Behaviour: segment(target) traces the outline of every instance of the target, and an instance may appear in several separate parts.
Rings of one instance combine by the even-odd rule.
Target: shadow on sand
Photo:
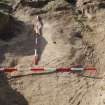
[[[5,74],[0,72],[0,105],[28,105],[28,103],[26,99],[25,99],[23,95],[15,90],[12,89],[7,80],[7,78]]]
[[[11,43],[11,40],[9,41],[8,42],[8,46],[7,46],[4,48],[0,50],[0,62],[1,64],[4,59],[5,59],[5,55],[4,57],[5,53],[9,52],[8,53],[12,54],[10,55],[19,56],[24,56],[22,57],[26,56],[30,56],[33,55],[34,57],[35,42],[35,38],[33,34],[31,25],[27,26],[25,24],[21,23],[19,24],[21,29],[22,30],[18,29],[19,25],[17,28],[19,31],[17,33],[16,38],[15,36],[16,42],[12,44],[10,44],[9,43]],[[39,53],[39,59],[40,59],[43,52],[47,44],[47,43],[46,39],[42,36],[40,36],[39,41],[39,46],[38,44],[39,49],[38,47]],[[21,36],[21,33],[26,33],[24,32],[28,30],[27,29],[29,30],[27,34],[29,35],[24,34],[24,36]],[[20,30],[20,35],[19,33]],[[26,27],[28,28],[25,28]]]
[[[0,46],[0,63],[2,63],[2,62],[5,58],[5,56],[4,55],[7,50],[8,45],[2,45],[4,46]]]
[[[38,41],[39,42],[35,45],[34,43],[35,47],[33,48],[37,49],[38,53],[38,62],[41,58],[41,57],[46,45],[47,45],[47,41],[45,39],[42,35],[37,35],[37,37],[33,39],[37,39]],[[35,41],[35,43],[36,43],[36,42]]]

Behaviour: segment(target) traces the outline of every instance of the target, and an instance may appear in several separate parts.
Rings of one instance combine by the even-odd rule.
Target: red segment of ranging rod
[[[4,68],[4,71],[7,72],[13,72],[18,70],[15,68]]]
[[[5,68],[0,68],[0,71],[9,72],[13,72],[18,70],[15,68],[10,67],[12,68],[5,67],[7,68],[3,67]]]
[[[57,68],[56,71],[59,72],[70,72],[70,68]]]
[[[85,68],[82,70],[91,71],[96,71],[96,68]]]
[[[32,71],[36,72],[37,71],[44,71],[44,68],[40,68],[32,67],[31,70]]]

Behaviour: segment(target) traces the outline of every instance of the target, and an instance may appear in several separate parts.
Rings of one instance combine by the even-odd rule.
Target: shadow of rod
[[[53,71],[51,72],[38,73],[34,73],[22,75],[13,76],[7,79],[9,80],[23,77],[30,76],[35,76],[46,75],[50,75],[56,73],[60,73],[56,71]],[[78,72],[75,72],[76,75],[77,73],[77,76],[86,78],[97,79],[102,79],[102,77],[97,77],[93,76],[83,75]],[[74,74],[74,72],[70,72],[73,73]],[[65,77],[66,77],[66,76],[65,75]]]

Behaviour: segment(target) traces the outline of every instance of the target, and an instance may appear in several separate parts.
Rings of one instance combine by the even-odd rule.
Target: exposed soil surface
[[[105,73],[104,71],[105,59],[104,55],[105,55],[104,47],[105,41],[105,16],[104,9],[97,10],[94,17],[90,20],[86,19],[87,18],[80,17],[75,13],[73,9],[69,9],[58,11],[53,11],[39,15],[42,17],[44,26],[43,29],[43,33],[39,40],[40,40],[40,44],[38,46],[39,50],[40,58],[38,65],[36,66],[33,64],[34,56],[34,44],[35,40],[34,38],[34,34],[32,30],[32,23],[36,21],[36,15],[31,15],[32,11],[33,11],[31,7],[23,7],[25,8],[20,8],[15,11],[13,15],[18,21],[18,25],[16,28],[15,37],[8,41],[0,40],[0,66],[18,67],[18,71],[10,74],[4,75],[6,74],[0,74],[0,77],[3,78],[0,82],[1,83],[0,90],[0,95],[1,93],[0,100],[1,100],[0,105],[104,105],[105,103],[105,84],[104,86],[105,81],[104,77]],[[44,75],[28,76],[17,78],[10,79],[6,78],[16,75],[22,75],[30,73],[29,68],[34,66],[36,67],[69,67],[72,65],[79,65],[86,67],[96,67],[98,71],[88,71],[83,73],[84,75],[88,75],[89,77],[78,76],[76,73],[57,73]]]

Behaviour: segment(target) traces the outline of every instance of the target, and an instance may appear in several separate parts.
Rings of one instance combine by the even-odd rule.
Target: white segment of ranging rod
[[[35,43],[38,44],[38,40],[36,36]]]
[[[4,71],[6,69],[2,67],[1,69],[0,67],[0,71]]]
[[[84,68],[72,68],[69,70],[74,71],[84,70]]]
[[[56,68],[44,68],[45,71],[56,71]]]
[[[37,49],[35,49],[35,56],[37,56]]]

